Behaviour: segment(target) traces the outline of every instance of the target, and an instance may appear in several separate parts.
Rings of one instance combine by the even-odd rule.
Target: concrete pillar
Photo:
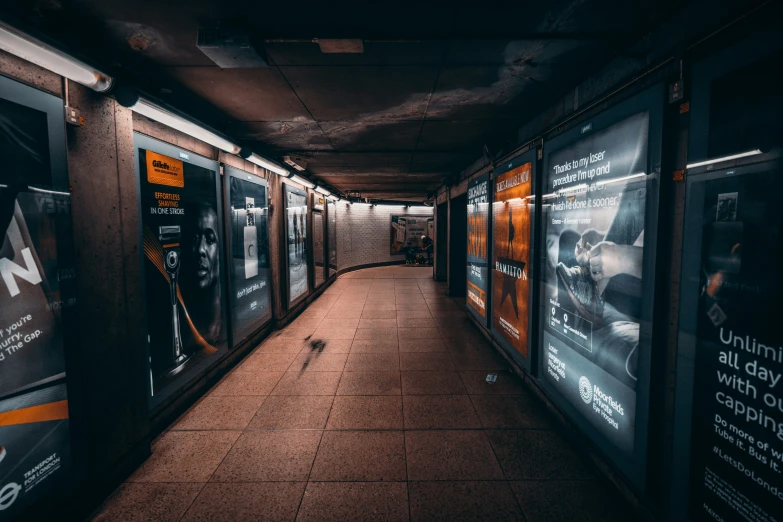
[[[140,256],[136,186],[133,158],[132,121],[131,112],[110,99],[70,81],[70,105],[79,109],[85,120],[84,127],[68,127],[68,167],[72,190],[72,204],[79,325],[77,346],[79,366],[71,380],[73,387],[89,386],[80,390],[81,408],[89,412],[83,419],[89,458],[86,464],[91,480],[112,473],[122,473],[123,461],[144,459],[149,451],[149,412],[144,341],[141,337],[143,321],[141,298]]]

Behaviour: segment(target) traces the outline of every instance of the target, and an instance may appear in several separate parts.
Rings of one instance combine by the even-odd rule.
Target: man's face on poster
[[[199,288],[204,289],[216,285],[219,277],[218,225],[217,216],[215,210],[208,208],[202,208],[199,212],[194,232],[192,248],[194,256],[195,270],[195,280]]]

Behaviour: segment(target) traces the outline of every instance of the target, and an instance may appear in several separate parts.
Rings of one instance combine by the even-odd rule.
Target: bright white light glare
[[[334,202],[337,202],[341,200],[339,197],[333,194],[327,196],[327,199]]]
[[[559,190],[557,194],[561,196],[564,195],[586,191],[588,190],[588,185],[583,183],[575,186],[566,188]]]
[[[641,177],[645,177],[647,175],[644,173],[636,173],[638,174],[633,174],[626,176],[605,181],[597,181],[595,186],[602,186],[610,184],[622,182]]]
[[[291,180],[304,186],[310,189],[314,189],[315,185],[304,178],[293,173],[290,177]]]
[[[331,192],[320,186],[316,186],[314,190],[326,196],[330,196],[331,194]]]
[[[111,88],[113,80],[110,76],[34,38],[1,21],[0,22],[0,49],[26,60],[92,89],[99,92],[106,92]]]
[[[8,186],[3,184],[0,184],[0,188],[8,188]]]
[[[32,191],[42,193],[55,195],[59,195],[63,196],[70,197],[71,194],[67,192],[56,191],[44,189],[39,188],[31,186],[28,186],[28,189]]]
[[[713,159],[695,163],[686,165],[686,168],[689,169],[721,162],[732,160],[755,155],[762,154],[761,150],[758,149],[754,150],[737,154]]]
[[[369,203],[359,202],[355,202],[357,203],[352,203],[353,205],[366,206],[371,206],[373,205]]]
[[[255,153],[253,153],[245,159],[261,167],[276,173],[284,177],[289,177],[289,171],[270,162]]]
[[[241,148],[237,145],[193,122],[160,107],[150,101],[140,97],[136,103],[128,108],[149,118],[180,131],[190,136],[205,142],[231,154],[238,154]]]

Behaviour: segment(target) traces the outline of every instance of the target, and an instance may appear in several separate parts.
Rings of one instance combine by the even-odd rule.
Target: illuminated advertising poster
[[[531,220],[534,210],[531,197],[532,193],[532,162],[528,161],[519,165],[509,164],[510,169],[495,176],[492,210],[493,220],[492,307],[492,331],[501,343],[511,348],[523,358],[528,360],[528,324],[529,320]]]
[[[411,248],[418,251],[424,250],[424,245],[422,242],[422,237],[428,237],[432,238],[433,228],[433,216],[391,215],[390,255],[395,255],[404,254]]]
[[[685,244],[688,269],[700,283],[687,288],[695,311],[683,319],[682,329],[694,333],[695,355],[692,408],[690,509],[693,520],[745,520],[763,522],[777,520],[783,509],[783,340],[777,320],[771,309],[783,291],[783,275],[778,264],[783,252],[783,220],[775,195],[783,192],[783,172],[779,165],[771,169],[745,168],[742,176],[734,169],[704,176],[689,187],[687,227],[692,233]]]
[[[637,388],[641,373],[640,354],[640,326],[644,306],[653,300],[643,292],[646,275],[644,270],[646,214],[648,191],[648,151],[650,120],[649,111],[642,111],[601,128],[597,122],[583,125],[577,138],[564,146],[547,149],[542,200],[545,226],[546,268],[543,274],[542,309],[541,380],[548,388],[556,391],[571,408],[571,412],[592,428],[591,432],[609,445],[611,456],[629,461],[635,456],[637,417]]]
[[[233,332],[233,343],[235,347],[252,334],[272,317],[267,223],[268,219],[267,186],[266,181],[261,178],[225,165],[224,171],[228,176],[229,187],[231,231],[231,277],[233,284],[231,299],[232,303],[231,313]]]
[[[136,139],[140,186],[141,217],[144,253],[144,270],[152,395],[152,406],[156,405],[220,357],[227,347],[227,330],[223,315],[222,254],[223,238],[218,200],[218,176],[216,163],[137,134]]]
[[[307,197],[305,192],[285,183],[286,211],[286,227],[288,250],[288,266],[289,306],[294,304],[309,293],[308,275],[307,228]]]
[[[0,520],[13,520],[35,501],[56,496],[69,488],[69,481],[73,481],[64,341],[64,318],[75,305],[73,294],[74,269],[71,263],[70,197],[65,166],[65,134],[61,100],[0,77],[0,156],[4,160],[0,172],[0,280]]]
[[[467,303],[468,309],[480,318],[486,325],[488,305],[487,295],[489,284],[488,255],[488,232],[489,222],[490,188],[489,173],[470,182],[468,186],[468,208],[467,218],[468,222],[467,289]]]

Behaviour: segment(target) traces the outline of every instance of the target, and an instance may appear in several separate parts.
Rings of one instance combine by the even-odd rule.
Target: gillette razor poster
[[[220,357],[227,347],[227,330],[223,314],[223,261],[221,252],[224,239],[218,196],[218,163],[136,133],[135,138],[139,175],[148,337],[152,394],[151,407],[155,406]]]
[[[545,264],[542,275],[540,378],[546,389],[556,392],[561,403],[626,471],[640,481],[645,440],[637,440],[646,429],[646,400],[639,399],[640,381],[646,396],[650,331],[642,335],[642,323],[650,327],[651,319],[654,248],[646,245],[645,238],[655,240],[655,219],[648,220],[650,189],[654,175],[650,175],[651,110],[640,111],[638,102],[632,99],[612,112],[605,113],[550,142],[546,152],[543,181],[542,205],[544,226]],[[655,89],[644,94],[660,105]],[[655,157],[660,158],[659,132]],[[637,403],[642,404],[641,421]],[[661,127],[656,112],[656,129]]]
[[[488,238],[490,195],[490,187],[489,174],[486,174],[470,182],[468,186],[468,198],[467,219],[468,223],[467,286],[467,308],[480,318],[486,326],[488,304],[487,295],[489,284],[488,255]]]
[[[66,494],[73,482],[68,398],[67,394],[64,331],[76,304],[73,294],[74,270],[72,263],[71,206],[66,167],[64,118],[62,100],[7,79],[0,77],[0,156],[3,160],[0,176],[0,343],[0,520],[16,519],[32,504],[42,498],[56,499],[58,495]]]
[[[528,336],[530,289],[531,222],[534,211],[534,202],[532,198],[532,162],[525,156],[503,166],[507,171],[495,174],[493,186],[494,192],[492,208],[493,228],[492,292],[493,296],[491,330],[498,341],[526,360],[528,359]]]
[[[678,385],[678,392],[688,394],[691,404],[689,509],[691,520],[746,520],[767,522],[778,519],[783,510],[783,339],[775,311],[783,286],[780,260],[783,255],[783,220],[776,195],[783,191],[783,173],[779,167],[757,165],[704,174],[690,180],[687,207],[682,299],[680,307],[680,350],[687,353],[691,362],[677,371],[690,370],[683,378],[692,382],[692,387]],[[679,426],[686,427],[689,419],[683,418]]]
[[[265,179],[231,167],[224,166],[229,188],[231,231],[230,245],[231,259],[231,279],[233,283],[231,299],[231,314],[233,330],[233,345],[237,345],[252,334],[272,317],[268,237],[267,226],[268,218],[267,185]]]
[[[308,275],[307,228],[307,216],[308,212],[306,192],[284,183],[285,191],[286,215],[286,228],[288,251],[288,301],[289,307],[308,294],[309,290]]]

